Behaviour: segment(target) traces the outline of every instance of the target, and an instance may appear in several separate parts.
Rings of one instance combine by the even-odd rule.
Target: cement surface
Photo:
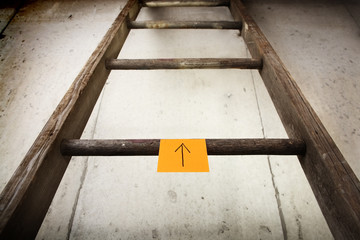
[[[117,15],[121,8],[120,4],[115,1],[100,2],[90,4],[91,1],[36,1],[24,6],[15,17],[4,33],[5,37],[0,42],[0,126],[0,150],[1,154],[0,171],[1,180],[0,189],[4,187],[61,99]]]
[[[332,239],[331,234],[296,158],[270,156],[240,157],[209,157],[210,173],[156,173],[157,157],[73,158],[36,239],[148,239],[280,239]],[[287,137],[259,75],[256,71],[225,70],[177,70],[171,71],[112,71],[82,138],[202,138]],[[6,37],[1,40],[0,90],[1,116],[0,120],[1,184],[2,189],[67,89],[115,18],[125,1],[34,1],[23,7],[5,31]],[[358,89],[359,50],[358,27],[344,6],[336,2],[332,4],[301,2],[289,3],[282,1],[252,1],[246,5],[296,80],[356,173],[360,174],[360,165],[355,161],[359,148]],[[133,30],[118,58],[205,57],[249,57],[245,44],[236,31],[206,30]],[[138,20],[184,19],[189,20],[232,20],[227,8],[171,9],[143,9]]]
[[[326,1],[322,0],[312,1],[297,1],[290,4],[285,1],[278,0],[249,2],[247,6],[249,11],[285,64],[304,94],[354,171],[358,178],[360,177],[360,164],[358,160],[360,153],[360,96],[359,92],[360,60],[360,28],[353,15],[341,1]],[[354,0],[351,5],[355,9],[359,7],[360,3],[356,4]]]

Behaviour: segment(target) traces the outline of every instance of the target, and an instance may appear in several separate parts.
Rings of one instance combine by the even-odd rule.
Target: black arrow
[[[184,159],[183,148],[185,147],[188,152],[190,153],[189,149],[188,149],[184,143],[182,143],[175,151],[176,153],[178,149],[181,148],[182,160],[182,167],[184,167]]]

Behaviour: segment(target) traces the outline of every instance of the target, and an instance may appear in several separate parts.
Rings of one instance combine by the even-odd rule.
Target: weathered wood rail
[[[244,6],[239,0],[230,0],[230,9],[235,21],[243,21],[242,35],[253,58],[261,58],[263,61],[263,67],[259,72],[270,95],[289,137],[303,139],[306,144],[306,152],[304,156],[299,156],[300,162],[326,220],[333,235],[337,239],[358,239],[360,235],[360,183],[352,170],[314,111],[291,76],[266,38],[250,15],[248,15]]]
[[[168,68],[173,69],[184,68],[229,68],[258,69],[262,77],[290,139],[245,139],[215,139],[207,141],[208,153],[217,155],[228,154],[293,154],[297,155],[322,211],[333,235],[337,239],[360,239],[360,183],[334,142],[273,49],[252,18],[246,13],[245,8],[239,0],[168,0],[164,1],[158,0],[129,0],[104,37],[59,104],[1,194],[0,201],[0,239],[9,239],[35,238],[71,157],[67,155],[120,155],[147,154],[154,155],[158,150],[159,140],[104,140],[79,140],[93,108],[109,74],[111,69],[149,69]],[[189,6],[228,6],[237,24],[241,22],[241,32],[253,59],[220,59],[134,60],[116,60],[131,27],[157,27],[152,23],[138,23],[134,22],[142,6],[148,7]],[[214,26],[214,23],[200,23],[205,27]],[[183,28],[182,24],[176,23],[178,28]]]
[[[129,0],[83,68],[65,95],[48,121],[1,194],[0,201],[0,239],[30,239],[35,238],[69,162],[70,157],[60,154],[60,144],[63,139],[80,137],[101,91],[110,72],[105,66],[105,60],[117,57],[129,32],[127,25],[127,20],[134,20],[140,10],[140,6],[136,0]]]

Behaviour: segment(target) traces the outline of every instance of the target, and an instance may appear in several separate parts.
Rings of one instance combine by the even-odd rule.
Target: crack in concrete
[[[285,240],[287,240],[288,239],[287,232],[286,224],[284,216],[282,209],[281,203],[280,196],[277,186],[275,182],[275,176],[273,173],[271,164],[269,155],[267,157],[268,163],[270,171],[272,177],[272,181],[275,192],[275,195],[278,207],[279,215],[281,222],[284,239]]]
[[[68,230],[66,239],[69,240],[70,238],[73,227],[74,219],[78,204],[78,203],[80,196],[86,177],[88,170],[88,161],[89,157],[86,157],[85,161],[85,165],[80,179],[80,185],[76,195],[76,197],[73,205],[72,210],[71,216],[68,225]],[[96,125],[98,121],[99,115],[104,94],[106,86],[105,84],[103,90],[103,91],[101,94],[101,95],[98,100],[99,101],[99,105],[96,117],[94,123],[94,125],[91,131],[91,138],[94,138],[95,133]]]
[[[78,202],[83,185],[85,181],[86,176],[88,167],[88,156],[85,161],[85,165],[81,176],[80,182],[81,182],[78,190],[76,196],[72,209],[72,213],[68,224],[68,230],[66,239],[69,240],[72,231],[73,223],[75,215],[77,208]]]
[[[10,24],[20,10],[23,5],[24,5],[25,1],[23,0],[18,2],[14,1],[14,10],[11,15],[7,22],[1,30],[0,28],[0,39],[4,37],[3,33],[4,33],[6,29]],[[4,8],[7,6],[3,6]]]
[[[353,14],[353,10],[350,10],[352,6],[351,2],[345,1],[346,2],[342,2],[342,3],[344,6],[346,10],[355,23],[359,29],[360,31],[360,18],[358,15],[357,17]],[[359,5],[357,8],[355,7],[356,10],[358,8],[360,9]],[[357,4],[354,1],[353,5]]]
[[[276,198],[279,215],[282,228],[282,229],[284,240],[288,240],[286,224],[284,216],[281,205],[280,195],[275,181],[275,176],[272,170],[272,168],[269,155],[268,154],[267,159],[268,163],[272,181],[273,186],[275,193],[275,198]],[[262,132],[263,138],[265,138],[265,131],[260,108],[259,103],[258,97],[256,89],[255,82],[253,74],[253,70],[250,71],[251,74],[254,91],[255,96],[258,110],[259,114]],[[249,55],[248,51],[247,50],[247,55]]]

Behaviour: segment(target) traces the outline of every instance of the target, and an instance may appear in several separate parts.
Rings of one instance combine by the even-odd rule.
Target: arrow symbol
[[[183,143],[174,151],[177,152],[181,147],[182,161],[182,167],[184,167],[184,154],[183,152],[184,146],[186,150],[190,153],[189,149],[188,149],[184,143]]]

